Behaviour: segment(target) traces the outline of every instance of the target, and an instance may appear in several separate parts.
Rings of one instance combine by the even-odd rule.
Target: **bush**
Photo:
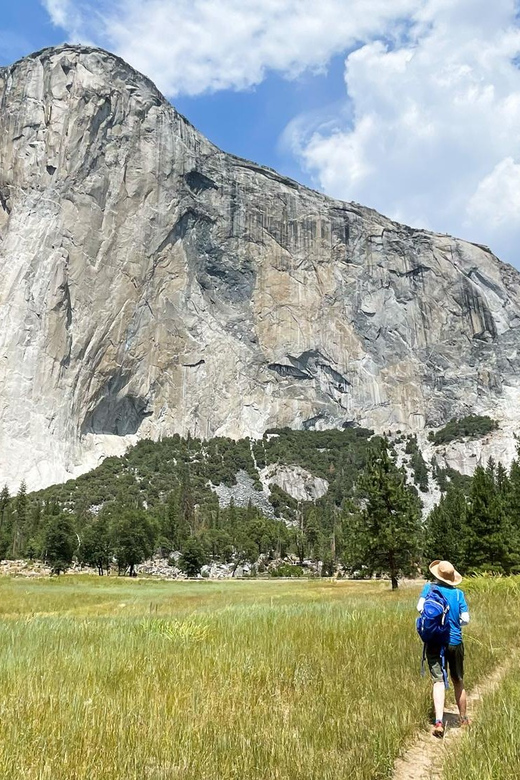
[[[269,575],[272,577],[299,577],[303,576],[304,572],[303,568],[301,566],[284,563],[277,567],[269,570]]]
[[[431,432],[428,437],[435,445],[445,444],[458,439],[467,438],[479,438],[494,430],[498,429],[498,423],[494,420],[487,416],[470,415],[458,420],[453,419],[445,426],[435,433]]]

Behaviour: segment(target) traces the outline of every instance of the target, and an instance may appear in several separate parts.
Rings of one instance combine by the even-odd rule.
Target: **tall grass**
[[[496,691],[484,697],[479,710],[478,718],[458,745],[456,750],[447,756],[443,776],[446,780],[461,777],[467,780],[517,780],[520,776],[520,752],[518,738],[520,731],[520,671],[517,667],[510,672]]]
[[[0,715],[0,777],[63,780],[174,780],[232,780],[240,778],[284,780],[375,780],[390,777],[393,761],[415,729],[426,723],[430,707],[430,684],[418,675],[420,646],[412,625],[418,588],[406,588],[394,595],[384,583],[273,582],[175,583],[70,577],[43,581],[0,580]],[[475,681],[509,650],[516,638],[506,596],[491,582],[470,585],[468,597],[474,618],[467,641],[470,681]]]
[[[497,688],[484,696],[479,707],[478,716],[455,750],[446,757],[443,776],[446,780],[461,777],[471,780],[517,780],[520,776],[520,752],[518,742],[520,731],[520,671],[518,657],[515,652],[511,669]],[[481,577],[472,583],[471,589],[487,607],[486,614],[500,598],[500,619],[490,619],[489,631],[497,645],[505,646],[508,654],[513,649],[520,650],[520,639],[518,635],[518,616],[520,596],[520,577],[490,579]]]

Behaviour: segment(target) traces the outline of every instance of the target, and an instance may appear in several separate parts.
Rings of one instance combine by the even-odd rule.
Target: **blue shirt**
[[[462,635],[460,619],[460,615],[464,612],[469,612],[463,591],[455,587],[447,585],[443,583],[434,582],[425,584],[419,598],[424,598],[428,595],[430,588],[436,586],[449,603],[448,620],[450,631],[449,645],[457,645],[462,643]]]

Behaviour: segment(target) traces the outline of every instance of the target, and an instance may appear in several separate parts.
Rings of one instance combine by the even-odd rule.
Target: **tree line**
[[[520,573],[520,462],[515,458],[508,472],[502,464],[490,459],[485,467],[479,465],[471,478],[467,479],[463,487],[456,483],[449,482],[440,500],[428,516],[425,531],[425,555],[427,559],[436,558],[453,560],[462,574],[488,571],[504,574]]]
[[[212,443],[212,464],[202,443],[179,438],[163,443],[142,442],[123,459],[109,458],[100,469],[63,485],[28,495],[24,483],[13,497],[5,487],[0,494],[0,558],[28,557],[46,560],[59,574],[75,559],[105,574],[114,567],[120,573],[134,574],[138,564],[158,552],[182,567],[192,577],[207,563],[226,562],[236,569],[241,563],[282,559],[290,554],[301,566],[320,560],[322,574],[331,576],[339,569],[353,577],[389,575],[394,588],[401,577],[417,575],[432,558],[451,558],[462,572],[489,570],[508,573],[516,570],[520,562],[520,468],[516,460],[509,471],[491,461],[486,468],[478,467],[472,478],[440,471],[436,476],[442,489],[441,500],[426,520],[422,520],[420,493],[430,476],[413,438],[409,438],[405,451],[416,468],[415,485],[410,484],[404,464],[399,465],[394,447],[385,437],[329,431],[311,446],[315,433],[291,431],[277,434],[272,449],[260,443],[242,445],[237,454],[227,440]],[[255,448],[265,464],[275,458],[290,463],[298,453],[300,462],[328,477],[329,491],[318,501],[297,502],[277,486],[270,497],[278,517],[266,517],[254,505],[220,507],[214,493],[207,488],[208,474],[216,471],[231,484],[239,464],[258,476],[249,463]]]
[[[352,574],[390,573],[394,584],[403,573],[412,573],[420,548],[420,503],[415,488],[407,484],[405,470],[398,468],[387,441],[376,437],[364,451],[361,467],[352,475],[352,452],[343,452],[334,464],[328,465],[329,489],[325,497],[315,502],[297,502],[276,486],[271,499],[280,517],[268,517],[250,503],[245,507],[198,503],[188,463],[178,465],[176,486],[151,506],[126,483],[123,475],[117,492],[99,505],[59,500],[49,491],[29,496],[23,484],[16,496],[11,497],[5,487],[0,497],[0,556],[5,557],[36,557],[48,561],[56,572],[64,570],[73,558],[96,568],[100,574],[107,573],[115,565],[119,572],[133,574],[137,565],[157,551],[165,556],[180,552],[180,564],[189,575],[197,574],[203,565],[212,561],[230,563],[236,568],[240,563],[283,558],[291,553],[300,563],[320,561],[322,574],[332,575],[340,564]]]

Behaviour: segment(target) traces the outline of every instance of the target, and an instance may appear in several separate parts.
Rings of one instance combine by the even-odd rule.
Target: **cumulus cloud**
[[[518,220],[520,213],[520,164],[514,162],[513,158],[509,157],[497,164],[491,173],[480,181],[476,191],[469,201],[467,211],[471,219],[476,222],[486,221],[492,229],[501,229],[513,220]],[[490,214],[489,204],[493,204],[494,207]]]
[[[401,23],[417,5],[417,0],[321,0],[318,11],[316,0],[42,0],[55,24],[65,29],[73,38],[95,40],[100,44],[116,52],[155,81],[165,94],[172,97],[181,93],[192,95],[226,88],[245,89],[261,82],[270,69],[292,77],[307,69],[323,69],[330,57],[353,46],[357,41],[371,39],[380,35],[399,36],[402,31]]]
[[[346,99],[351,100],[354,119],[348,126],[340,121],[306,133],[297,121],[286,129],[286,140],[328,194],[370,205],[400,221],[458,235],[487,244],[503,258],[520,265],[520,253],[516,250],[520,240],[520,71],[516,59],[520,50],[520,33],[514,0],[431,0],[413,14],[407,43],[393,47],[376,40],[359,47],[347,57],[345,67]]]

